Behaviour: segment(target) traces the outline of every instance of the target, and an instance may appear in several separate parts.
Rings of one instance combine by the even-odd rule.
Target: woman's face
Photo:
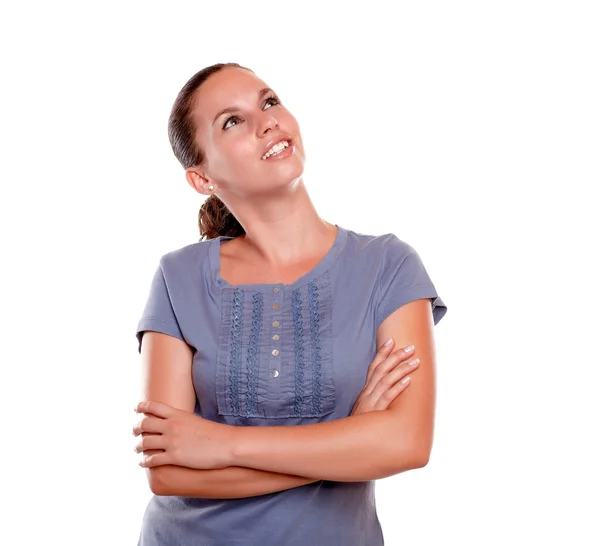
[[[234,67],[226,67],[209,77],[196,92],[192,115],[196,126],[196,141],[206,154],[204,164],[192,169],[200,173],[210,182],[216,183],[219,190],[241,197],[269,191],[294,183],[302,176],[305,159],[304,150],[298,123],[294,117],[279,101],[277,96],[266,84],[250,71]],[[269,159],[262,158],[271,146],[283,139],[291,139],[292,143],[279,158],[275,155]],[[221,113],[226,108],[236,109]]]

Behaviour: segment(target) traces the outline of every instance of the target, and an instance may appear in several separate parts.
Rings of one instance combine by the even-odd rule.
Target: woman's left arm
[[[410,386],[385,410],[371,412],[322,423],[283,427],[239,427],[235,430],[231,464],[253,468],[335,481],[360,481],[384,478],[408,470],[423,467],[428,463],[433,441],[435,405],[435,347],[430,299],[420,299],[403,305],[382,322],[377,332],[377,347],[390,337],[394,338],[396,348],[412,344],[416,347],[413,357],[420,358],[420,364],[412,374]]]
[[[165,453],[151,456],[141,465],[148,466],[171,464],[201,468],[214,468],[235,466],[334,481],[362,481],[378,479],[425,466],[428,462],[433,440],[435,405],[435,348],[433,332],[434,326],[430,299],[418,299],[401,306],[383,321],[377,331],[377,347],[386,339],[393,336],[396,348],[412,344],[416,347],[413,356],[420,358],[420,365],[412,372],[410,385],[386,410],[369,412],[323,423],[292,426],[239,427],[220,424],[204,420],[196,421],[194,430],[186,433],[187,444],[180,443],[169,450],[169,444],[163,444],[159,435],[153,438],[162,445],[151,446],[165,449]],[[158,417],[168,419],[171,414],[167,411]],[[180,430],[186,427],[176,425]]]

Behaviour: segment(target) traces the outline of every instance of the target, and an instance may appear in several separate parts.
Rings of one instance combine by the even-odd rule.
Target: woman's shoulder
[[[165,253],[160,256],[160,264],[164,267],[176,268],[194,266],[207,262],[211,240],[204,240],[179,247]]]
[[[209,248],[210,250],[212,240],[206,240],[185,245],[174,249],[160,255],[159,260],[159,266],[167,283],[172,285],[175,283],[185,286],[187,282],[191,282],[193,286],[200,279],[204,279],[208,278],[210,269]]]
[[[380,259],[384,256],[389,256],[395,259],[408,255],[415,252],[414,247],[405,240],[399,238],[396,234],[389,232],[377,235],[371,234],[367,234],[353,230],[347,228],[349,248],[351,253],[362,252],[372,255],[373,259]]]

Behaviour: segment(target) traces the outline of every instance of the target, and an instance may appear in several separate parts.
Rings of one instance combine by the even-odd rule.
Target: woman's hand
[[[406,376],[418,367],[419,362],[412,366],[407,363],[414,351],[414,347],[410,346],[391,353],[394,343],[393,339],[389,345],[382,345],[368,369],[366,383],[356,401],[350,415],[355,415],[372,411],[387,409],[391,402],[410,385],[410,378]]]
[[[157,401],[143,401],[138,404],[135,412],[146,414],[133,428],[134,437],[144,434],[134,449],[139,453],[152,450],[165,450],[144,457],[139,464],[143,467],[153,467],[163,465],[174,465],[197,469],[216,469],[230,466],[231,460],[232,431],[233,427],[204,419],[194,414]]]

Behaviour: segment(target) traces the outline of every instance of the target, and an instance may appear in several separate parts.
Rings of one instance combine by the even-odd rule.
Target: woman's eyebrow
[[[213,125],[221,115],[228,113],[232,113],[240,110],[239,109],[238,107],[227,107],[218,112],[215,117],[213,121]],[[260,101],[261,98],[266,94],[273,91],[272,90],[272,89],[267,87],[262,89],[258,92],[258,100]]]

